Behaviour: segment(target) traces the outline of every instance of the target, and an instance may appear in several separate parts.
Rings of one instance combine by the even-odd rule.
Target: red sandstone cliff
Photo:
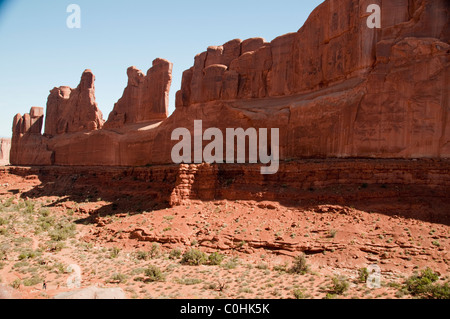
[[[52,163],[60,165],[119,165],[136,166],[154,163],[171,163],[170,153],[175,142],[170,140],[174,128],[185,127],[193,131],[193,120],[203,120],[203,127],[232,128],[280,128],[280,154],[282,159],[318,157],[430,158],[450,158],[449,72],[450,68],[450,3],[446,0],[327,0],[314,10],[305,24],[298,32],[280,36],[269,43],[262,39],[232,40],[221,46],[213,46],[195,57],[193,67],[184,72],[180,91],[176,95],[176,110],[169,118],[159,123],[138,124],[149,119],[162,120],[156,114],[163,115],[167,107],[167,96],[148,94],[148,78],[167,89],[171,82],[167,80],[167,68],[152,77],[148,73],[146,78],[137,69],[129,69],[129,82],[122,98],[116,105],[105,128],[84,134],[63,134],[47,140],[45,145],[52,154]],[[381,29],[368,29],[366,22],[370,14],[366,8],[371,4],[379,4],[381,8]],[[133,123],[119,133],[110,129]],[[58,123],[47,115],[47,122]],[[24,163],[15,157],[13,164]]]
[[[172,79],[172,69],[173,65],[169,61],[161,59],[157,59],[153,61],[153,66],[148,71],[146,77],[141,71],[134,67],[130,67],[127,71],[128,79],[128,84],[121,99],[115,105],[113,110],[110,114],[108,120],[105,124],[105,128],[120,128],[127,124],[132,124],[153,121],[159,121],[168,118],[169,96],[169,91]]]
[[[95,100],[95,87],[94,85],[95,77],[91,70],[85,70],[82,75],[80,83],[76,89],[71,89],[70,87],[64,86],[51,90],[48,99],[46,112],[45,129],[45,135],[52,137],[59,134],[96,130],[102,128],[104,122],[101,113]]]
[[[12,130],[13,131],[11,143],[10,156],[10,163],[14,165],[48,165],[52,164],[52,152],[47,149],[47,138],[41,135],[43,120],[43,108],[39,107],[32,107],[29,112],[23,115],[17,114],[14,118]]]

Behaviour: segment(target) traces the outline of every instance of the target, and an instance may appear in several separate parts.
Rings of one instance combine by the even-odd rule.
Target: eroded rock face
[[[163,120],[167,114],[167,96],[171,66],[169,62],[158,58],[146,76],[134,67],[128,70],[129,81],[123,96],[116,105],[106,125],[107,129],[94,130],[86,134],[71,134],[70,139],[63,134],[46,140],[46,147],[54,154],[52,163],[60,165],[107,165],[136,166],[171,163],[171,149],[178,142],[170,140],[174,128],[187,128],[192,134],[194,120],[203,120],[203,130],[212,127],[219,128],[223,133],[228,128],[280,128],[280,159],[336,157],[409,158],[450,158],[449,74],[450,70],[450,3],[446,0],[327,0],[317,7],[299,31],[281,36],[268,43],[264,39],[232,40],[221,46],[212,46],[194,58],[194,65],[183,73],[181,88],[176,95],[176,111],[168,118]],[[371,4],[379,4],[381,8],[381,29],[368,28],[366,22],[370,14],[366,8]],[[69,132],[71,118],[59,122],[57,115],[61,113],[55,107],[54,113],[47,111],[47,121],[57,124],[50,132]],[[72,95],[70,88],[61,87],[52,97],[57,105]],[[117,131],[110,129],[141,122],[153,122],[135,129]],[[31,119],[19,116],[15,121],[16,129],[30,126]]]
[[[14,118],[12,130],[13,131],[11,143],[10,156],[10,162],[14,165],[48,165],[52,164],[52,152],[47,149],[47,138],[41,135],[43,120],[43,108],[39,107],[32,107],[29,113],[23,115],[17,114]]]
[[[105,124],[105,128],[119,128],[125,125],[145,122],[165,120],[168,116],[169,98],[169,91],[172,79],[172,63],[163,59],[157,59],[153,61],[153,65],[148,71],[146,76],[141,71],[134,67],[130,67],[127,71],[128,79],[128,83],[121,98],[115,105],[113,110],[110,114],[108,120]]]
[[[95,87],[94,85],[95,77],[91,70],[85,70],[82,75],[80,83],[76,89],[64,86],[51,90],[48,98],[45,123],[45,135],[51,137],[61,134],[96,130],[102,128],[104,122],[101,113],[95,100]]]

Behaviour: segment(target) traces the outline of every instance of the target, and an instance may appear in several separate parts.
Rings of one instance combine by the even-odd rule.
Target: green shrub
[[[146,277],[148,277],[147,280],[152,282],[159,281],[164,281],[165,279],[165,275],[157,266],[151,265],[144,271]]]
[[[139,260],[147,260],[149,257],[149,253],[145,251],[138,251],[136,254],[136,258]]]
[[[292,273],[299,274],[306,274],[309,270],[309,266],[307,263],[307,262],[306,258],[304,254],[300,254],[302,255],[295,257],[295,259],[293,265],[290,270]]]
[[[171,250],[169,254],[169,258],[175,260],[175,259],[179,259],[181,257],[182,253],[181,249],[177,248],[176,248],[172,250]]]
[[[407,279],[405,283],[405,288],[411,295],[426,299],[450,299],[450,290],[449,283],[441,284],[435,282],[439,280],[439,275],[428,267],[426,269],[422,270],[420,274],[415,274]]]
[[[54,252],[58,252],[65,248],[66,247],[64,242],[52,241],[48,241],[46,244],[46,249],[49,251]]]
[[[6,219],[2,218],[0,218],[0,226],[5,225],[9,224],[8,223],[8,221]]]
[[[35,205],[32,201],[28,200],[27,199],[24,203],[25,210],[24,211],[25,213],[30,214],[34,212],[34,209]]]
[[[33,277],[25,279],[23,281],[24,286],[33,286],[38,284],[42,282],[42,279],[38,276],[33,276]]]
[[[113,259],[118,257],[118,256],[120,252],[120,248],[114,247],[111,249],[110,258],[112,258]]]
[[[431,299],[450,299],[450,286],[448,282],[444,284],[437,284],[431,285],[431,286],[427,295],[426,298]]]
[[[160,244],[157,243],[153,243],[151,248],[150,251],[150,257],[152,258],[156,258],[160,256],[161,255],[161,251]]]
[[[215,253],[210,254],[208,258],[210,266],[211,265],[220,265],[222,262],[224,258],[225,257],[221,254],[217,252],[213,252]]]
[[[196,278],[181,278],[183,279],[178,278],[177,277],[176,282],[183,285],[195,285],[203,282],[203,280]]]
[[[122,283],[126,283],[127,279],[126,275],[120,273],[116,273],[111,277],[110,282]]]
[[[222,267],[226,269],[235,269],[237,267],[238,263],[238,259],[239,258],[235,257],[229,260],[224,264],[222,264]]]
[[[201,265],[206,263],[208,259],[207,255],[203,252],[197,249],[190,249],[190,250],[184,253],[182,257],[181,263],[183,264],[194,265]]]
[[[17,289],[20,287],[21,283],[22,283],[20,279],[15,279],[10,285],[12,288]]]
[[[49,233],[50,238],[55,241],[63,241],[67,239],[75,236],[76,226],[76,225],[72,223],[68,223],[62,224],[60,223],[55,226],[53,230]]]
[[[295,289],[293,292],[295,299],[305,299],[306,297],[304,291],[300,289]]]
[[[37,256],[40,253],[31,250],[27,250],[22,252],[21,252],[18,257],[19,260],[30,259],[31,259]]]
[[[332,278],[332,285],[331,289],[333,294],[337,294],[340,295],[347,291],[349,287],[349,284],[345,278],[341,276],[336,276]]]
[[[39,230],[43,231],[47,231],[53,227],[54,225],[54,218],[49,216],[40,216],[37,221],[38,229]]]
[[[363,268],[359,269],[359,281],[363,283],[366,283],[369,276],[369,273],[367,268]]]

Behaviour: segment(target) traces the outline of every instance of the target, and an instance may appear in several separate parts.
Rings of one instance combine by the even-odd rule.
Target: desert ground
[[[18,176],[3,170],[0,181],[0,285],[7,287],[14,298],[35,299],[51,298],[60,293],[77,289],[77,278],[81,288],[92,286],[122,288],[128,298],[149,299],[240,299],[332,298],[359,299],[448,298],[450,273],[449,259],[450,227],[445,223],[433,222],[431,217],[415,218],[401,212],[397,215],[373,210],[364,210],[350,206],[321,203],[292,206],[284,206],[277,202],[260,202],[244,200],[195,201],[172,207],[159,207],[146,211],[136,210],[124,200],[120,207],[115,207],[108,201],[90,194],[79,194],[78,198],[44,194],[27,197],[31,190],[39,189],[41,182],[37,176]],[[381,271],[379,286],[369,287],[366,280],[372,276],[367,270],[371,265],[377,265]],[[410,205],[410,210],[425,211],[430,202],[420,200]],[[425,280],[422,286],[414,283]]]

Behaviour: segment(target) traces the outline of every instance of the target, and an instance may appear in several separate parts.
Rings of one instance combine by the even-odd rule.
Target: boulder
[[[83,289],[66,292],[56,295],[51,299],[81,299],[85,300],[92,299],[126,299],[124,291],[120,288],[100,288],[95,286],[91,286]]]

